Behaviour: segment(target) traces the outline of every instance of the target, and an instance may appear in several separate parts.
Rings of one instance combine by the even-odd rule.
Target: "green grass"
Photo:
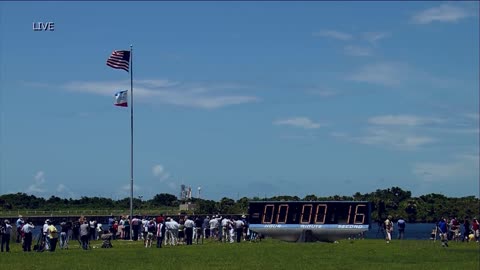
[[[287,269],[291,270],[300,269],[405,269],[479,269],[480,251],[478,243],[461,243],[450,242],[448,248],[442,248],[440,242],[414,240],[392,241],[389,245],[382,240],[344,240],[336,244],[328,243],[290,243],[267,239],[261,242],[253,243],[246,242],[229,244],[214,242],[207,242],[202,245],[167,247],[160,249],[153,247],[149,249],[144,248],[141,241],[136,242],[119,240],[113,242],[114,248],[110,249],[95,248],[85,251],[80,249],[78,243],[70,242],[70,250],[58,250],[53,253],[23,253],[20,249],[20,245],[13,242],[10,253],[0,253],[0,269],[108,269],[219,269]],[[97,248],[101,243],[97,241],[91,244]]]

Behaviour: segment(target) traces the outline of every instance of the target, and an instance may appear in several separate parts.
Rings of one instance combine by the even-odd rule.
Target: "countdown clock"
[[[366,231],[370,228],[370,216],[371,206],[369,202],[361,201],[256,201],[249,203],[249,229],[260,234],[287,241],[299,242],[310,241],[326,241],[331,242],[360,234]]]

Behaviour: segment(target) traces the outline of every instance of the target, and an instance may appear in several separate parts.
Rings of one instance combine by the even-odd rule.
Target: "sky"
[[[148,199],[159,193],[179,195],[181,183],[192,187],[192,196],[210,199],[277,196],[282,195],[352,196],[355,192],[367,193],[396,186],[411,191],[414,197],[436,192],[450,197],[479,196],[479,3],[474,2],[246,2],[0,2],[0,194],[23,192],[47,198],[53,195],[63,197],[97,196],[121,199],[130,195],[130,108],[113,106],[115,92],[130,89],[130,75],[126,71],[108,67],[105,62],[113,50],[129,50],[133,44],[132,60],[134,107],[134,196]],[[54,31],[33,31],[33,24],[54,22]]]

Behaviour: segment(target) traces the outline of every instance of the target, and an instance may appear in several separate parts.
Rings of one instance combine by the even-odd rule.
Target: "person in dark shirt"
[[[200,217],[196,217],[194,222],[195,224],[195,228],[196,232],[195,237],[196,244],[199,244],[199,240],[201,239],[201,243],[203,244],[203,221]]]
[[[61,229],[60,238],[60,248],[63,249],[68,249],[68,237],[69,227],[66,221],[67,220],[63,220],[60,224]]]

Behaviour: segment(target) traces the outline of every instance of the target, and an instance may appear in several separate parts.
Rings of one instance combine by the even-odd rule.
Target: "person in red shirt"
[[[480,226],[479,222],[477,218],[474,218],[472,222],[472,229],[477,243],[478,242],[480,241]]]

